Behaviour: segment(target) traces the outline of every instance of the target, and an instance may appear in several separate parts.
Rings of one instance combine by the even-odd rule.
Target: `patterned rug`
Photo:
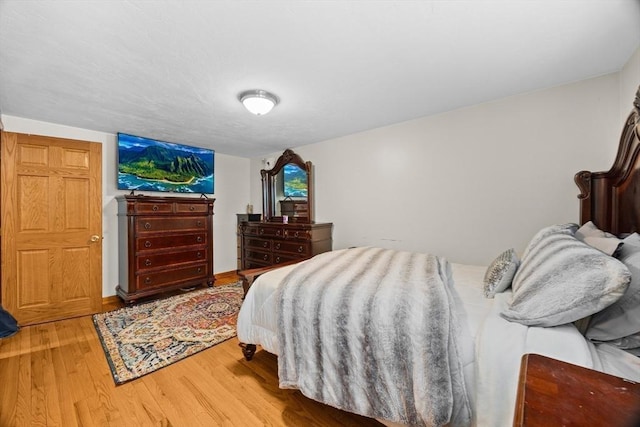
[[[236,336],[236,320],[242,302],[243,290],[240,282],[233,284],[198,290],[160,300],[93,315],[93,321],[100,339],[116,385],[138,378]]]

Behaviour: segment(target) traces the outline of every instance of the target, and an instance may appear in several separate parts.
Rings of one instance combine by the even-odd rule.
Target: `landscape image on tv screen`
[[[307,174],[305,170],[294,164],[285,164],[283,170],[284,176],[283,180],[284,184],[284,197],[308,197],[308,191]]]
[[[122,133],[118,133],[118,189],[125,190],[195,193],[214,194],[214,150],[200,148],[135,136]]]

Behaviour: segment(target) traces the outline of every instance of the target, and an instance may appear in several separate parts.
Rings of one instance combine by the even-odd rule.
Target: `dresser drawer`
[[[208,244],[207,239],[207,233],[196,233],[179,235],[165,236],[158,236],[140,237],[135,240],[136,252],[150,250],[155,250],[171,248],[176,248],[188,246],[194,246],[199,245],[204,247]]]
[[[249,225],[240,224],[239,226],[239,230],[242,235],[247,236],[258,236],[259,234],[259,227],[257,226],[247,226]]]
[[[207,213],[209,209],[209,205],[201,203],[176,203],[175,205],[176,213]]]
[[[259,227],[259,234],[260,236],[269,237],[283,237],[284,235],[284,231],[282,228],[278,227]]]
[[[137,283],[137,289],[141,289],[159,287],[173,283],[187,281],[189,280],[206,279],[209,273],[207,266],[207,262],[193,266],[183,267],[173,267],[170,269],[160,271],[144,273],[144,271],[136,277]]]
[[[272,247],[272,241],[270,240],[255,238],[245,238],[245,247],[248,248],[253,248],[251,249],[257,248],[270,251]]]
[[[135,204],[135,212],[140,213],[166,213],[168,214],[172,213],[172,205],[169,203],[156,203],[140,202]]]
[[[303,229],[287,229],[286,228],[284,237],[288,239],[306,240],[310,240],[311,238],[311,233],[309,230]]]
[[[244,267],[241,268],[248,269],[259,268],[272,265],[272,264],[264,262],[257,261],[248,259],[245,259],[244,264],[245,262]]]
[[[302,259],[307,258],[305,257],[307,256],[298,254],[278,253],[274,253],[273,256],[273,264],[276,265],[285,262],[289,261]]]
[[[259,226],[244,226],[244,234],[249,236],[272,237],[284,237],[284,231],[282,227],[276,227],[257,225]]]
[[[245,249],[244,253],[245,259],[249,260],[256,261],[263,263],[266,263],[266,265],[270,265],[272,261],[272,254],[268,252],[256,251],[258,250]]]
[[[140,217],[135,220],[136,228],[138,233],[147,232],[153,232],[176,231],[188,230],[207,229],[208,217],[172,217],[168,218],[159,216],[160,217]]]
[[[153,254],[138,256],[136,258],[136,263],[138,270],[152,269],[165,266],[172,266],[176,264],[195,262],[201,262],[207,260],[207,250],[203,248],[199,249],[177,252],[172,252],[157,254]]]
[[[286,241],[275,241],[273,244],[273,248],[274,252],[281,252],[297,254],[303,256],[308,256],[310,253],[310,248],[309,244],[305,243],[301,243]]]

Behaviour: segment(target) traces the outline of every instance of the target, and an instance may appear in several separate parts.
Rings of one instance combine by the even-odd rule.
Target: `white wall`
[[[578,221],[578,190],[573,180],[574,173],[584,169],[596,171],[609,169],[615,155],[621,124],[619,118],[618,73],[493,102],[305,146],[293,148],[303,159],[312,161],[315,167],[316,197],[316,220],[334,223],[334,249],[357,245],[369,245],[428,252],[446,256],[450,261],[474,264],[487,264],[503,250],[513,246],[520,253],[536,231],[549,224]],[[260,177],[261,159],[252,159],[251,187],[252,201],[256,207],[260,207]]]
[[[103,296],[115,295],[115,288],[118,283],[117,210],[116,196],[129,193],[125,191],[117,191],[117,144],[115,135],[106,133],[71,127],[6,115],[2,115],[1,119],[5,131],[58,137],[98,142],[102,144],[103,194]],[[245,212],[249,197],[249,184],[247,180],[250,163],[248,159],[215,153],[215,193],[212,197],[216,199],[214,206],[214,273],[236,270],[236,213]]]
[[[633,102],[640,83],[640,47],[638,47],[625,66],[619,73],[619,81],[620,109],[621,123],[624,123],[632,107]]]

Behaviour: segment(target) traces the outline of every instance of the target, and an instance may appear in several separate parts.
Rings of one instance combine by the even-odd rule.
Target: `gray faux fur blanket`
[[[309,398],[361,415],[419,426],[468,425],[471,420],[471,411],[463,376],[457,341],[459,331],[458,320],[451,305],[455,304],[448,261],[431,255],[376,248],[353,248],[321,254],[293,269],[278,290],[278,330],[279,348],[278,369],[280,388],[296,388]]]

